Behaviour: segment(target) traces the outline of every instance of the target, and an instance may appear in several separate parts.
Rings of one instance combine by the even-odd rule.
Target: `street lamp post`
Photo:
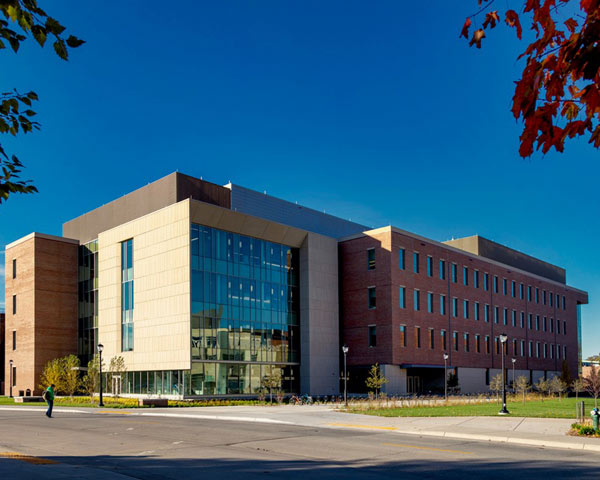
[[[347,363],[346,358],[347,360],[347,354],[349,350],[348,346],[344,344],[342,347],[342,349],[344,356],[344,402],[346,407],[348,406],[347,399]]]
[[[512,375],[512,379],[513,393],[516,393],[515,382],[515,367],[516,359],[514,358],[511,359],[513,370]]]
[[[102,357],[103,345],[99,343],[97,346],[97,350],[99,354],[99,402],[98,406],[102,407],[104,406],[103,401],[103,389],[102,368]]]
[[[9,395],[12,399],[13,395],[12,391],[13,383],[13,361],[12,358],[9,362],[9,369],[10,367],[9,376],[9,389],[10,391]]]
[[[445,374],[444,379],[444,388],[445,396],[445,400],[446,402],[448,398],[447,387],[447,361],[449,357],[448,354],[444,353],[443,357],[444,361],[444,370]]]
[[[502,408],[499,413],[501,415],[505,415],[510,414],[506,407],[506,402],[505,369],[504,348],[508,338],[506,334],[500,334],[499,337],[501,343],[502,357],[502,392],[503,404]]]

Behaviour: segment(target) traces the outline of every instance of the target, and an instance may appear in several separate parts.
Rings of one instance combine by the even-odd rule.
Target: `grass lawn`
[[[169,400],[169,407],[199,407],[222,406],[245,405],[268,405],[267,402],[251,400],[208,400],[183,401]],[[92,403],[90,396],[75,396],[72,401],[67,397],[56,397],[54,404],[56,406],[81,407],[98,407],[98,400],[97,396]],[[148,406],[140,407],[137,398],[123,398],[103,397],[104,408],[153,408]],[[0,396],[0,405],[35,406],[45,406],[46,402],[16,403],[12,398],[4,396]]]
[[[454,416],[497,416],[501,407],[500,403],[489,403],[461,405],[408,407],[398,408],[380,408],[372,409],[348,408],[349,413],[356,413],[392,417],[431,417]],[[557,399],[529,400],[524,405],[521,400],[514,400],[508,399],[507,406],[511,416],[524,417],[553,418],[561,418],[576,419],[576,398],[564,398],[560,401]],[[594,405],[594,400],[590,398],[584,398],[586,411],[586,416]]]

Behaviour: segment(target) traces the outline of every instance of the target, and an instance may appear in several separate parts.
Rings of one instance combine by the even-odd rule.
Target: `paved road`
[[[56,412],[56,418],[48,419],[42,414],[15,409],[0,412],[0,479],[38,479],[44,476],[54,479],[174,479],[201,478],[236,479],[273,478],[290,480],[311,478],[330,479],[381,479],[385,478],[420,479],[537,479],[560,478],[600,479],[600,456],[594,453],[416,436],[382,431],[370,431],[200,419],[132,416],[119,411],[98,415]],[[25,455],[18,459],[8,457],[15,454]]]

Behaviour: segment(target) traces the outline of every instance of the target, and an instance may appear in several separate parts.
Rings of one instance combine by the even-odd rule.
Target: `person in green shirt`
[[[48,405],[48,409],[46,413],[46,416],[50,418],[52,417],[52,413],[54,398],[55,397],[54,390],[55,385],[51,384],[47,389],[46,392],[45,399]]]

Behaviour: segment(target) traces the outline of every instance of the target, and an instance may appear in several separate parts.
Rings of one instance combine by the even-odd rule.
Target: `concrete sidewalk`
[[[149,417],[153,416],[186,418],[198,420],[238,421],[283,424],[311,427],[344,429],[379,430],[410,435],[454,438],[493,442],[502,442],[532,446],[580,450],[600,453],[600,438],[574,437],[567,435],[571,425],[575,420],[565,419],[511,417],[383,417],[368,415],[344,413],[331,406],[297,406],[284,405],[274,406],[192,407],[187,408],[117,409],[64,408],[56,407],[54,412],[57,417],[62,411],[66,413],[128,415]],[[21,411],[42,412],[44,408],[2,406],[0,410],[15,409]]]

